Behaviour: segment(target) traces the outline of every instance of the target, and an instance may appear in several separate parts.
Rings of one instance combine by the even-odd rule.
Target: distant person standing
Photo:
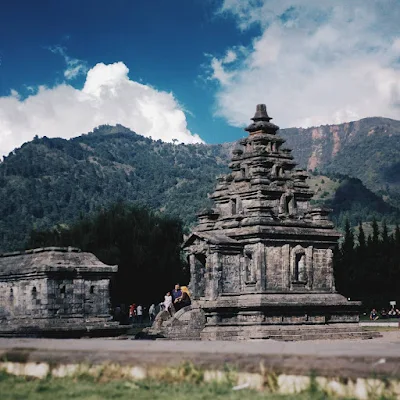
[[[143,309],[142,305],[139,304],[136,309],[136,311],[138,323],[142,323],[143,321]]]
[[[156,314],[156,308],[154,303],[150,305],[149,310],[149,318],[150,322],[154,321]]]
[[[135,318],[136,309],[136,305],[134,303],[130,305],[129,310],[129,322],[132,323],[134,322]]]
[[[120,322],[121,320],[121,308],[120,306],[116,306],[114,310],[114,321],[116,321]]]

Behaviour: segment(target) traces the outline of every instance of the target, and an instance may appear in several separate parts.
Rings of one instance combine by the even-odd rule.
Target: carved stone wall
[[[39,318],[47,318],[49,314],[47,290],[47,278],[30,278],[11,281],[0,281],[0,304],[3,308],[3,312],[10,318],[28,318],[32,317]]]
[[[199,224],[183,246],[190,255],[191,275],[191,286],[195,298],[204,312],[207,322],[202,337],[206,338],[248,337],[248,333],[257,332],[261,335],[266,325],[285,324],[289,325],[357,322],[359,303],[350,301],[335,292],[332,264],[332,251],[340,236],[328,218],[329,209],[311,207],[313,192],[306,182],[307,173],[297,168],[289,149],[281,148],[284,141],[277,133],[279,128],[271,122],[264,105],[259,105],[250,125],[246,129],[248,136],[240,140],[233,151],[230,174],[218,177],[216,189],[209,197],[215,203],[212,209],[199,214]],[[205,265],[194,262],[197,254],[206,257]]]
[[[239,293],[241,285],[240,274],[240,255],[221,255],[222,275],[222,293]]]
[[[3,255],[0,259],[0,320],[16,323],[26,321],[40,321],[44,322],[64,318],[108,318],[110,294],[109,289],[111,276],[117,271],[117,267],[104,265],[93,255],[89,253],[80,253],[77,249],[50,248]]]
[[[333,265],[332,267],[333,259],[333,253],[331,249],[315,249],[313,253],[314,279],[313,287],[317,290],[323,290],[334,291],[333,270]]]

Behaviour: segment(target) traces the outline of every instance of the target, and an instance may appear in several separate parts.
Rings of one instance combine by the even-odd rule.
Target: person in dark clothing
[[[182,291],[179,284],[180,283],[176,284],[174,289],[173,289],[171,294],[172,296],[172,300],[174,304],[177,303],[182,296]]]
[[[187,292],[182,292],[182,295],[180,303],[181,304],[181,308],[188,306],[191,304],[191,300]]]
[[[180,296],[175,298],[174,303],[175,312],[176,311],[178,311],[183,308],[190,305],[191,304],[191,300],[190,298],[186,287],[183,287],[187,290],[184,290],[178,285],[175,286],[176,294],[180,294]],[[176,287],[179,286],[179,289]]]
[[[378,313],[377,312],[375,308],[373,309],[372,310],[370,314],[370,320],[374,321],[378,319],[379,319]]]

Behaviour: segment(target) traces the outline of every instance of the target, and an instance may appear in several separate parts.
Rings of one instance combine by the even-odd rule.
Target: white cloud
[[[163,92],[149,86],[130,80],[128,76],[129,69],[121,61],[107,66],[101,62],[88,71],[83,89],[79,90],[65,83],[51,88],[39,86],[36,93],[32,94],[24,100],[19,99],[18,93],[14,90],[10,96],[0,97],[0,144],[1,154],[5,155],[24,142],[32,139],[36,134],[40,136],[70,138],[90,131],[95,127],[101,124],[121,124],[145,136],[171,142],[174,138],[180,142],[191,143],[202,142],[201,137],[188,131],[185,114],[172,93]]]
[[[227,52],[225,57],[224,58],[223,62],[226,64],[232,63],[232,62],[236,61],[237,57],[237,56],[236,52],[231,49],[230,48]]]
[[[224,0],[219,12],[236,18],[239,28],[245,30],[252,26],[259,26],[260,34],[254,38],[244,57],[237,57],[232,64],[226,62],[230,49],[226,49],[225,55],[211,57],[209,78],[216,80],[219,84],[216,94],[216,115],[224,117],[231,125],[240,126],[247,123],[254,112],[256,103],[266,103],[269,111],[276,122],[283,127],[296,126],[307,126],[348,121],[370,116],[383,116],[400,119],[400,32],[397,25],[400,17],[400,6],[397,0],[377,1],[349,0],[309,0],[298,2],[291,0]]]
[[[88,71],[88,67],[85,61],[74,58],[67,55],[64,47],[58,45],[54,46],[48,48],[52,53],[61,55],[64,59],[66,63],[67,67],[64,72],[64,76],[67,80],[71,80],[81,75],[85,75]]]

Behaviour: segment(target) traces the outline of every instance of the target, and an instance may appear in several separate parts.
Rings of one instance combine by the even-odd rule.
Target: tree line
[[[177,282],[184,284],[189,283],[189,270],[186,260],[182,259],[181,246],[183,239],[183,224],[179,219],[155,212],[145,207],[123,203],[117,203],[107,208],[103,208],[91,216],[82,216],[70,225],[61,225],[45,230],[32,230],[26,248],[50,246],[75,246],[94,254],[104,263],[120,266],[113,282],[111,295],[113,304],[137,302],[148,304],[162,299],[165,293]],[[336,287],[340,293],[353,300],[361,300],[366,308],[388,307],[389,301],[396,300],[400,303],[400,229],[398,225],[393,233],[389,234],[386,224],[380,229],[375,219],[372,223],[372,232],[367,238],[360,222],[356,238],[348,219],[345,224],[344,240],[335,253],[334,260],[334,268]]]
[[[348,220],[345,224],[344,240],[335,253],[334,264],[336,287],[339,292],[352,300],[361,300],[366,308],[388,308],[390,301],[395,300],[400,304],[400,229],[397,224],[395,230],[391,235],[384,221],[380,230],[377,222],[373,219],[372,226],[372,233],[366,237],[362,224],[360,222],[357,238]]]
[[[163,300],[165,292],[171,289],[176,282],[187,284],[189,279],[186,261],[182,259],[180,248],[183,238],[183,229],[182,222],[178,219],[154,212],[144,207],[122,203],[118,203],[101,210],[91,216],[81,217],[69,226],[57,226],[47,230],[32,230],[26,248],[53,246],[73,246],[95,254],[102,262],[119,267],[111,288],[111,298],[114,306],[121,303],[128,304],[133,302],[147,304]]]

